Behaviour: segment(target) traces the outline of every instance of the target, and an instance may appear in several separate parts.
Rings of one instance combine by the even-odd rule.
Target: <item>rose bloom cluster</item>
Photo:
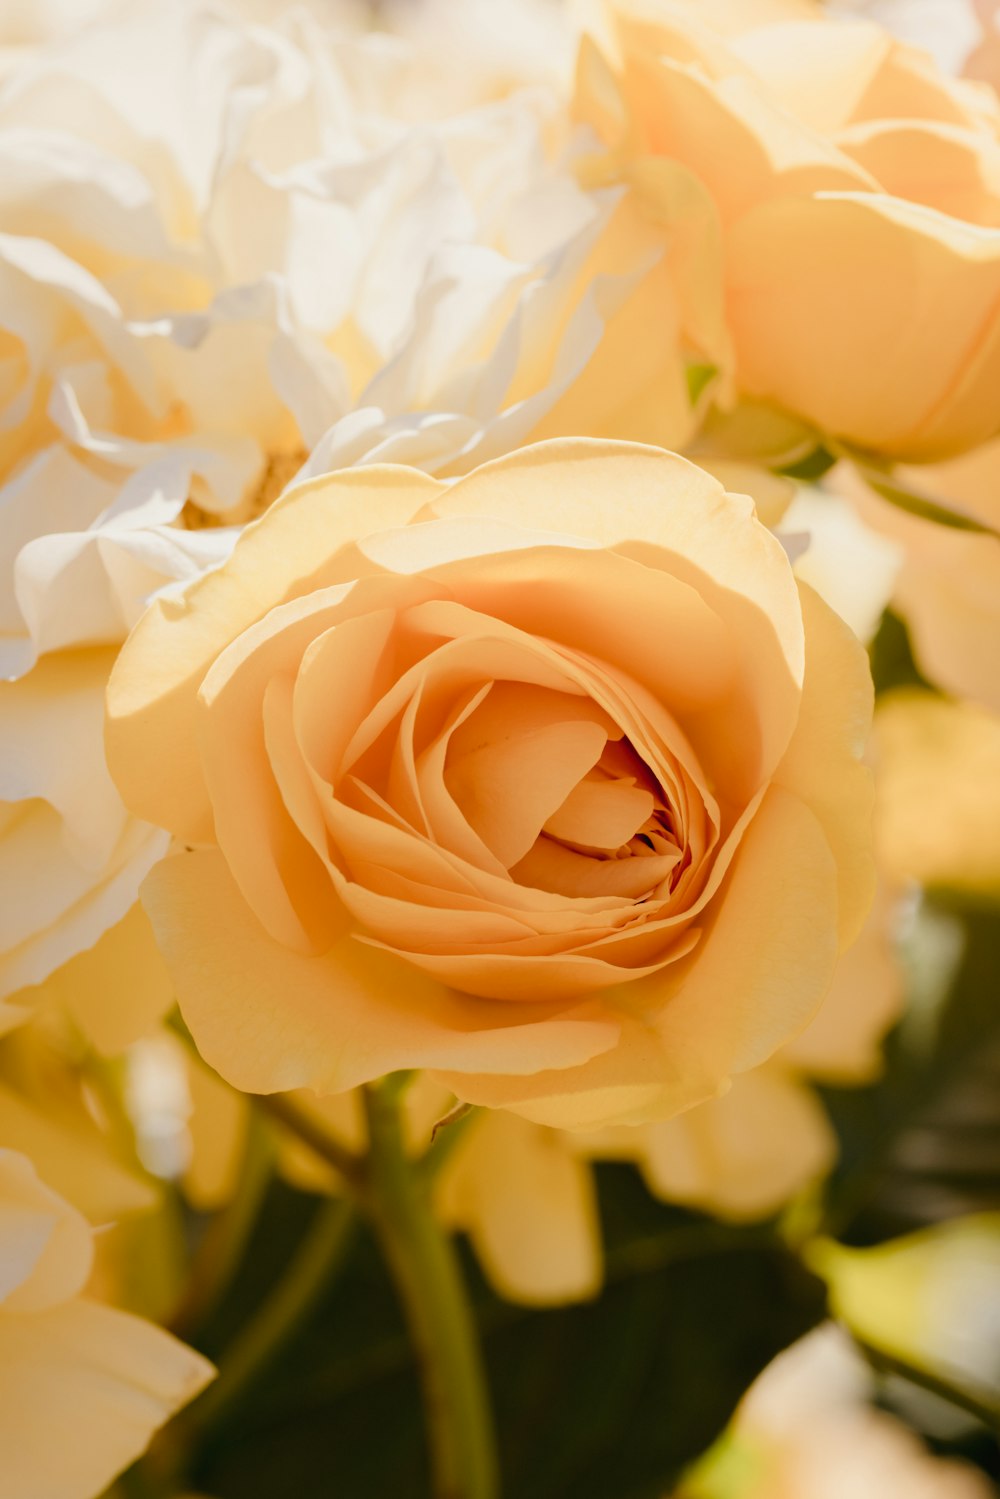
[[[1000,624],[996,484],[1000,405],[1000,105],[983,58],[957,78],[854,6],[848,16],[801,0],[624,0],[592,15],[516,6],[501,46],[484,9],[388,7],[377,31],[364,7],[136,3],[71,17],[59,5],[0,19],[0,872],[0,1465],[12,1454],[15,1498],[96,1496],[213,1372],[204,1360],[124,1304],[123,1250],[102,1252],[95,1228],[155,1210],[155,1193],[122,1140],[123,1120],[199,1210],[232,1194],[252,1095],[279,1094],[347,1149],[365,1152],[360,1091],[392,1073],[420,1071],[406,1104],[416,1154],[456,1103],[476,1110],[434,1187],[438,1217],[467,1232],[501,1294],[537,1304],[596,1294],[602,1273],[592,1160],[634,1161],[654,1195],[735,1219],[772,1215],[831,1169],[837,1143],[812,1083],[870,1080],[902,997],[892,946],[901,888],[942,879],[982,893],[1000,884],[996,858],[966,854],[996,806]],[[920,670],[959,700],[894,693],[876,717],[865,646],[889,600],[907,619]],[[346,1182],[281,1139],[281,1169],[298,1183],[340,1193]],[[186,1158],[155,1154],[156,1109],[186,1130]],[[69,1471],[51,1436],[72,1421],[82,1454]],[[176,1001],[198,1058],[162,1028]],[[929,833],[925,805],[947,778],[950,799]],[[795,478],[823,471],[822,491],[796,492]]]

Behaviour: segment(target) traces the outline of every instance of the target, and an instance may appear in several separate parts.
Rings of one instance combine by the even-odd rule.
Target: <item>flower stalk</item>
[[[398,1087],[392,1081],[364,1088],[370,1143],[365,1204],[403,1308],[420,1369],[430,1447],[435,1499],[497,1499],[499,1490],[493,1426],[487,1386],[473,1318],[454,1245],[433,1212],[428,1181],[408,1160],[403,1139]]]

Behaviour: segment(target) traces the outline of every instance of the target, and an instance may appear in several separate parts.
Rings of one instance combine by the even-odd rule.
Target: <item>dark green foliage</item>
[[[823,1317],[823,1288],[767,1230],[730,1228],[653,1202],[630,1167],[608,1166],[598,1169],[608,1248],[608,1284],[592,1305],[535,1312],[500,1301],[487,1290],[469,1254],[465,1261],[489,1365],[504,1469],[504,1494],[524,1499],[653,1499],[721,1432],[741,1394],[775,1354]],[[418,1499],[427,1494],[425,1449],[416,1371],[387,1280],[367,1234],[360,1233],[348,1264],[307,1328],[225,1424],[206,1438],[191,1475],[192,1486],[223,1499],[308,1499],[335,1492],[339,1499],[369,1499],[392,1494]],[[212,1353],[250,1311],[292,1249],[308,1218],[309,1201],[280,1186],[273,1191],[248,1263],[201,1342]]]
[[[825,1099],[841,1140],[841,1160],[829,1187],[829,1227],[852,1243],[869,1244],[962,1214],[1000,1208],[1000,909],[973,906],[941,892],[929,902],[929,918],[944,921],[962,944],[961,958],[943,1002],[911,1011],[887,1042],[885,1074],[868,1089],[829,1090]]]

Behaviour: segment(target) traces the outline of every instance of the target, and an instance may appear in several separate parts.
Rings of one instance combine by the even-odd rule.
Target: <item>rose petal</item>
[[[159,863],[143,886],[143,899],[176,982],[181,1009],[205,1059],[234,1086],[250,1092],[268,1092],[308,1086],[323,1092],[341,1091],[400,1068],[418,1066],[499,1069],[573,1066],[616,1043],[618,1022],[582,1006],[562,1011],[542,1004],[529,1007],[470,1000],[456,994],[394,957],[348,937],[321,957],[310,957],[282,947],[268,937],[244,902],[218,851],[178,854]]]

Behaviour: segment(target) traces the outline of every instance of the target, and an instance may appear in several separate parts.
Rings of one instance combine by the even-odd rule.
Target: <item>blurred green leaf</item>
[[[898,508],[917,517],[948,528],[988,535],[1000,540],[997,531],[953,505],[940,502],[933,496],[918,488],[911,478],[873,455],[864,453],[846,444],[834,444],[839,456],[847,458],[870,488],[881,497]]]
[[[911,956],[911,1006],[886,1045],[886,1073],[868,1089],[824,1091],[841,1144],[841,1158],[828,1189],[829,1231],[855,1244],[872,1244],[953,1217],[1000,1207],[1000,911],[940,891],[928,898],[921,924],[923,942]],[[934,993],[932,980],[942,944],[962,948],[951,980],[942,964],[943,992]]]
[[[719,372],[717,367],[710,363],[696,362],[692,361],[685,366],[685,376],[689,401],[692,407],[696,406],[703,393],[717,376]]]
[[[891,610],[886,610],[869,648],[869,653],[872,675],[877,696],[897,687],[919,686],[930,688],[915,662],[907,628],[903,620]]]
[[[730,1227],[655,1203],[630,1167],[601,1166],[599,1181],[607,1248],[607,1284],[603,1296],[588,1305],[536,1312],[498,1300],[488,1291],[468,1254],[465,1259],[489,1367],[508,1499],[657,1499],[680,1471],[718,1436],[743,1392],[772,1357],[823,1317],[824,1290],[768,1229]],[[361,1232],[345,1269],[296,1341],[203,1447],[188,1480],[192,1488],[226,1499],[279,1499],[336,1493],[339,1499],[378,1499],[388,1494],[420,1499],[427,1494],[423,1421],[411,1352],[386,1278],[367,1234]],[[286,1187],[276,1187],[246,1266],[204,1340],[207,1352],[217,1352],[285,1263],[310,1217],[310,1202]]]
[[[818,445],[808,455],[777,470],[784,475],[802,482],[815,482],[824,476],[837,462],[837,457],[822,445]]]

